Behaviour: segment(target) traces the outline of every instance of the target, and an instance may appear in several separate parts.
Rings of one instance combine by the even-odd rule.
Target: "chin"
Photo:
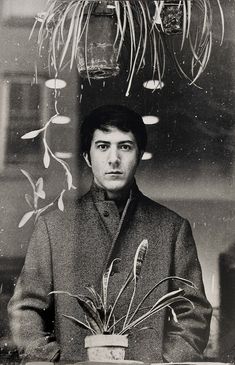
[[[114,183],[108,183],[110,184],[106,184],[105,189],[108,191],[113,192],[117,192],[122,190],[125,189],[126,185],[121,183],[120,184]]]

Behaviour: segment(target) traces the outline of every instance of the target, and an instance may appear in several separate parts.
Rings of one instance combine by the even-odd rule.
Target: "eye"
[[[120,149],[121,147],[121,150],[126,151],[130,151],[132,148],[132,146],[127,144],[123,144],[125,145],[121,145]]]
[[[97,148],[102,151],[106,151],[108,147],[108,145],[104,144],[101,144],[97,145]]]

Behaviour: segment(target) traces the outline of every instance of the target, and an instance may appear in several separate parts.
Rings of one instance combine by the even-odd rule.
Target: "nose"
[[[117,147],[114,146],[110,148],[108,157],[108,161],[110,165],[115,166],[119,165],[120,161],[120,157],[119,152]]]

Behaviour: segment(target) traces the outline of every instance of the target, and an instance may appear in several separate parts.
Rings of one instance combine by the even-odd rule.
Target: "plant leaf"
[[[37,196],[41,198],[41,199],[45,199],[46,195],[44,190],[43,189],[43,178],[41,177],[37,180],[36,185],[36,192]]]
[[[92,334],[97,334],[95,332],[91,327],[88,319],[86,315],[85,316],[86,322],[89,329]]]
[[[80,326],[80,327],[84,329],[84,328],[90,330],[91,330],[91,328],[81,321],[76,318],[75,317],[63,314],[61,315],[64,316],[64,317],[69,319],[73,322],[76,322],[74,323]]]
[[[33,208],[34,202],[33,201],[33,197],[28,194],[25,194],[25,199],[28,205],[32,208]]]
[[[62,64],[66,54],[69,47],[69,46],[72,36],[74,29],[75,18],[76,12],[77,7],[81,6],[79,2],[77,2],[73,11],[72,17],[71,17],[70,21],[69,28],[66,41],[64,45],[63,44],[61,59],[60,58],[59,68],[61,68]]]
[[[169,305],[169,307],[171,311],[172,317],[174,321],[174,322],[178,323],[178,319],[174,309],[172,309],[174,308]]]
[[[66,189],[63,189],[58,200],[58,208],[62,211],[64,211],[63,194],[64,196],[65,190]]]
[[[19,228],[23,227],[31,217],[32,217],[35,212],[34,211],[30,211],[26,213],[25,213],[21,220],[20,221],[18,225]]]
[[[93,286],[89,285],[87,286],[86,287],[86,288],[92,295],[94,299],[96,307],[99,308],[99,307],[103,308],[104,306],[103,307],[103,302],[101,297],[97,291],[95,290]]]
[[[40,215],[50,207],[53,206],[54,202],[52,202],[42,208],[38,209],[36,214],[35,221],[37,220]]]
[[[108,268],[108,270],[104,272],[102,279],[102,286],[103,302],[105,313],[107,309],[107,294],[109,281],[110,277],[115,261],[120,261],[120,259],[117,259],[117,258],[113,260]]]
[[[163,279],[157,283],[150,289],[139,303],[136,308],[131,317],[129,320],[129,324],[130,322],[138,312],[145,301],[151,294],[154,290],[156,290],[158,286],[159,286],[166,281],[171,280],[177,280],[185,284],[194,289],[196,289],[196,286],[190,281],[186,279],[176,276],[170,276]]]
[[[41,190],[43,191],[37,192],[36,191],[36,195],[42,199],[45,199],[46,198],[46,194],[45,191]]]
[[[220,3],[220,0],[217,0],[218,7],[219,7],[221,22],[221,38],[220,45],[222,45],[224,38],[225,25],[224,22],[224,15],[223,10]]]
[[[108,327],[109,323],[112,316],[115,308],[120,298],[124,291],[128,286],[133,279],[133,270],[132,268],[126,279],[124,283],[119,291],[115,300],[112,308],[109,314],[108,319],[106,325],[108,329]]]
[[[68,189],[69,191],[72,187],[73,186],[72,181],[72,175],[68,169],[66,172],[67,179]]]
[[[37,190],[42,190],[43,188],[43,178],[41,177],[37,180],[36,184]]]
[[[53,124],[58,124],[63,125],[61,124],[66,124],[70,123],[70,119],[67,117],[62,116],[58,115],[53,118],[51,120]]]
[[[124,320],[123,328],[126,326],[130,312],[134,299],[136,291],[137,284],[140,274],[141,270],[146,254],[148,247],[148,240],[146,239],[144,239],[139,245],[137,249],[135,254],[133,267],[134,287],[133,292],[129,305],[126,315],[125,322]],[[132,318],[131,316],[130,320],[130,322]]]
[[[50,163],[50,156],[48,152],[48,148],[46,146],[44,154],[43,161],[45,168],[48,168]]]
[[[168,299],[165,303],[155,307],[154,306],[147,312],[129,324],[119,332],[119,334],[123,334],[128,331],[132,328],[137,326],[150,317],[154,315],[161,310],[165,308],[170,306],[172,304],[183,300],[188,301],[193,305],[193,303],[189,300],[186,298],[179,295],[175,297],[173,297]]]
[[[22,136],[21,135],[21,139],[32,139],[39,135],[40,134],[42,130],[40,128],[39,130],[35,130],[27,133]]]
[[[68,292],[64,291],[53,291],[48,294],[65,294],[76,299],[83,310],[84,312],[87,316],[89,320],[89,323],[92,329],[97,333],[102,333],[103,327],[99,314],[96,308],[95,309],[89,304],[90,298],[86,299],[86,297],[84,297],[84,298],[78,295],[74,295]]]
[[[134,259],[134,263],[133,267],[135,284],[136,286],[137,281],[138,281],[143,263],[147,252],[148,246],[148,240],[146,239],[144,239],[140,244],[137,249]]]
[[[167,300],[175,298],[179,296],[183,296],[184,294],[184,290],[182,289],[179,289],[169,292],[161,297],[154,305],[152,308],[152,309],[156,309],[154,308],[161,305],[164,305],[166,301],[169,301]]]
[[[31,176],[28,172],[22,169],[21,170],[22,174],[23,173],[30,183],[34,191],[35,191],[35,185]]]

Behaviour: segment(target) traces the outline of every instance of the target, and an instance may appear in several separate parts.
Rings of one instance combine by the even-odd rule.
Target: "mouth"
[[[120,171],[109,171],[111,172],[107,172],[106,175],[120,175],[123,173]]]

